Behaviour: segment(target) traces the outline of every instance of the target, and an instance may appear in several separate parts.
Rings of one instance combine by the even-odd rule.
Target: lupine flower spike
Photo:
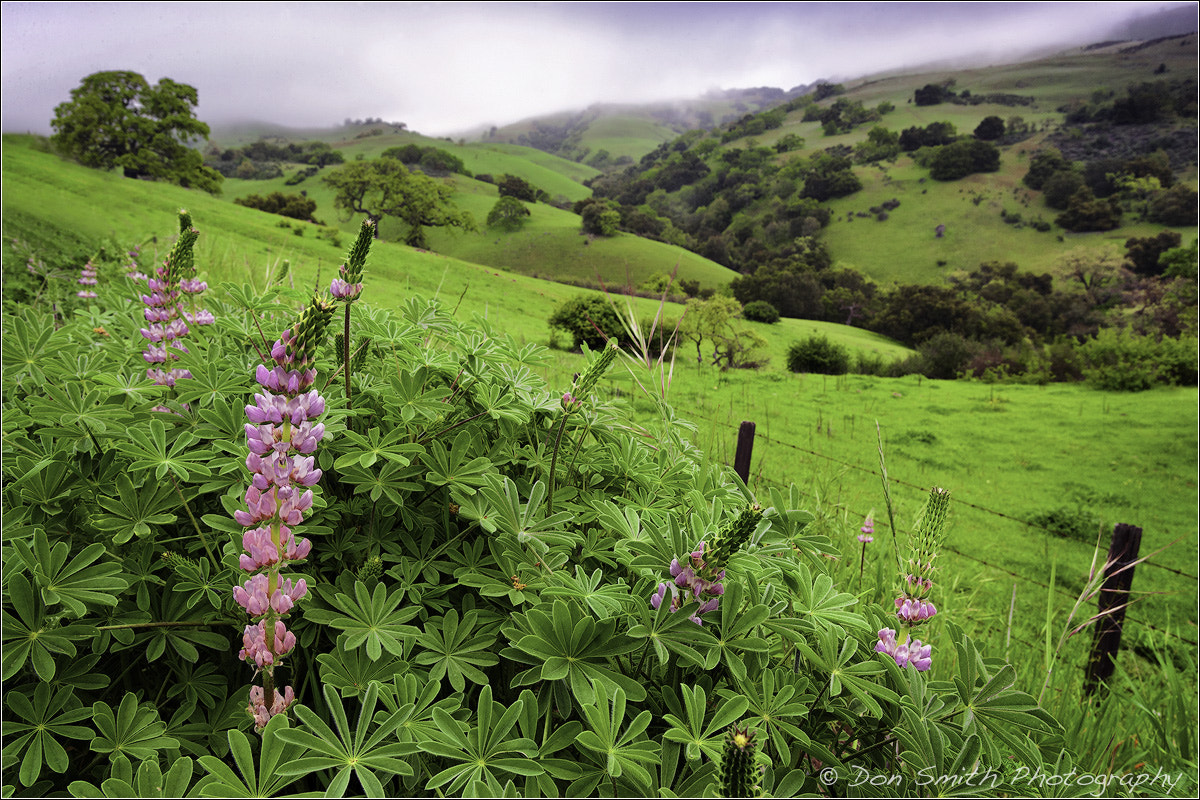
[[[156,384],[174,387],[177,381],[192,377],[190,371],[183,369],[172,369],[164,366],[178,357],[176,351],[188,352],[180,341],[189,333],[188,323],[182,315],[183,308],[179,301],[181,293],[181,276],[194,274],[193,246],[199,234],[191,225],[191,219],[186,211],[180,211],[181,231],[168,257],[147,281],[149,293],[140,297],[145,305],[144,317],[148,325],[139,332],[149,342],[143,354],[144,360],[151,365],[146,376]],[[169,411],[166,407],[158,406],[154,410]]]
[[[934,487],[919,519],[915,533],[910,536],[911,551],[907,574],[903,577],[901,595],[895,599],[896,614],[903,632],[898,642],[896,630],[890,628],[880,629],[875,650],[893,657],[899,666],[913,665],[918,671],[927,671],[931,666],[931,646],[915,638],[909,640],[909,629],[925,623],[938,613],[936,607],[927,598],[933,586],[934,563],[941,547],[949,507],[950,493],[943,488]]]
[[[98,294],[90,288],[98,285],[97,272],[90,259],[81,269],[79,278],[76,282],[85,288],[77,292],[76,296],[83,299],[92,299],[98,297]]]
[[[874,527],[873,512],[866,517],[857,537],[862,546],[861,551],[860,564],[859,589],[861,592],[861,587],[865,563],[865,558],[866,546],[874,541]]]
[[[755,765],[755,751],[754,734],[736,725],[729,730],[725,740],[719,774],[720,784],[720,796],[727,798],[747,798],[759,796],[759,790]]]
[[[341,353],[345,382],[345,391],[348,409],[351,403],[351,338],[350,334],[351,306],[361,295],[363,288],[362,278],[364,265],[375,234],[375,223],[368,217],[362,222],[358,235],[347,256],[347,260],[339,268],[339,275],[331,281],[330,292],[334,299],[345,304],[344,319],[344,330]]]
[[[735,519],[727,523],[715,536],[707,549],[705,542],[700,542],[696,550],[690,553],[684,563],[674,558],[669,567],[673,582],[660,584],[650,600],[651,608],[658,609],[670,594],[670,609],[672,614],[691,599],[701,604],[690,619],[697,624],[703,624],[700,615],[716,609],[725,589],[723,582],[728,561],[752,536],[763,516],[762,508],[755,504],[748,507]]]
[[[258,365],[255,378],[264,389],[246,409],[247,465],[253,476],[245,497],[247,509],[235,512],[234,517],[246,529],[239,566],[252,577],[232,590],[236,601],[253,619],[245,628],[240,658],[252,663],[263,672],[263,686],[251,688],[248,710],[260,731],[274,715],[284,712],[294,700],[293,688],[275,689],[274,670],[296,645],[296,639],[282,620],[307,593],[306,580],[280,577],[290,563],[306,559],[311,551],[311,541],[295,537],[293,531],[313,504],[312,488],[320,479],[322,471],[314,466],[314,453],[324,434],[324,424],[312,422],[325,411],[325,400],[311,387],[316,375],[310,364],[333,314],[332,302],[314,297],[298,322],[277,340],[271,352],[276,366]]]
[[[617,355],[618,345],[615,339],[610,339],[604,349],[591,362],[582,376],[576,375],[571,390],[564,393],[561,399],[561,405],[563,413],[553,449],[549,477],[549,490],[548,513],[553,514],[557,458],[559,449],[568,418],[573,414],[582,410],[584,401],[603,376],[611,367]]]

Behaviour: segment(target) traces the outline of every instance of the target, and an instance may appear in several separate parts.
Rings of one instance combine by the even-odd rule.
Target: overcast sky
[[[635,102],[694,97],[710,89],[772,85],[785,89],[821,78],[846,78],[937,60],[970,58],[987,64],[1066,41],[1089,42],[1105,38],[1121,20],[1162,9],[1196,4],[1172,2],[1004,3],[282,3],[99,3],[5,2],[2,6],[2,129],[48,133],[55,109],[88,73],[111,70],[137,71],[153,83],[164,76],[199,89],[198,117],[208,123],[255,119],[297,127],[338,125],[345,118],[381,117],[430,135],[443,135],[599,102]]]

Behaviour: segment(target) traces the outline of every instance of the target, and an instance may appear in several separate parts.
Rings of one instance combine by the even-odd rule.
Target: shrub
[[[1107,200],[1094,198],[1090,190],[1084,186],[1072,196],[1066,211],[1058,216],[1055,221],[1060,227],[1073,232],[1105,231],[1118,227],[1120,223],[1120,210]]]
[[[779,311],[770,303],[764,300],[757,300],[747,304],[743,309],[742,314],[744,319],[751,321],[773,324],[779,321],[780,317]]]
[[[929,378],[949,380],[957,378],[966,368],[979,349],[979,345],[958,334],[950,332],[942,332],[934,335],[921,344],[918,350],[923,363],[922,374]]]
[[[312,215],[317,205],[315,201],[301,195],[289,195],[279,192],[274,192],[266,196],[252,195],[234,200],[235,204],[299,220],[314,222]]]
[[[1103,328],[1096,336],[1078,347],[1083,363],[1083,374],[1088,383],[1095,388],[1114,391],[1142,391],[1170,380],[1165,367],[1162,346],[1151,337],[1138,335],[1126,329]]]
[[[517,198],[509,196],[502,196],[496,202],[487,217],[487,226],[509,231],[515,231],[520,229],[531,215],[530,210]]]
[[[849,370],[850,358],[848,350],[842,345],[832,342],[824,335],[817,335],[790,345],[787,356],[787,364],[790,371],[800,373],[812,373],[836,375],[844,374]]]
[[[578,295],[565,303],[556,310],[549,321],[551,327],[565,332],[572,337],[572,346],[578,350],[585,342],[591,350],[598,350],[603,348],[609,338],[618,338],[623,329],[619,316],[604,298],[593,295]]]

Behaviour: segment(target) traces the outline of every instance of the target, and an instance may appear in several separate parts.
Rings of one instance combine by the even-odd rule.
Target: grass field
[[[959,501],[945,563],[946,608],[958,608],[995,643],[1002,639],[1016,585],[1014,639],[1036,642],[1043,632],[1048,593],[1061,621],[1090,564],[1091,548],[1024,525],[1030,515],[1062,508],[1087,510],[1105,523],[1128,522],[1145,527],[1143,556],[1167,546],[1136,574],[1135,590],[1148,593],[1130,617],[1196,640],[1196,389],[1162,389],[1134,395],[1098,392],[1079,385],[1032,387],[878,378],[799,376],[783,372],[783,357],[790,342],[817,329],[858,349],[899,357],[908,352],[891,342],[843,326],[788,320],[774,326],[756,326],[767,340],[771,364],[763,371],[719,373],[694,366],[687,351],[680,350],[670,395],[680,414],[697,422],[696,442],[718,459],[730,461],[737,424],[745,418],[759,423],[752,482],[760,491],[776,482],[797,481],[814,509],[841,535],[853,530],[871,510],[884,531],[875,423],[882,428],[901,530],[906,529],[927,485],[944,485]],[[85,169],[34,149],[30,137],[4,137],[4,236],[62,251],[109,236],[123,244],[142,241],[162,255],[177,208],[188,207],[200,229],[199,264],[212,281],[253,282],[283,259],[290,260],[297,284],[329,280],[346,249],[278,226],[279,218],[233,205],[231,197],[274,190],[270,182],[227,182],[224,199]],[[834,206],[839,217],[894,196],[903,203],[886,223],[864,218],[831,226],[827,234],[834,254],[882,280],[921,279],[992,258],[1018,261],[1025,270],[1042,250],[1055,256],[1073,243],[1029,230],[1006,232],[1006,244],[988,244],[985,222],[1013,197],[1015,171],[935,187],[920,183],[921,170],[901,162],[885,177],[872,168],[865,191]],[[392,308],[414,293],[438,296],[464,318],[476,315],[520,340],[543,343],[550,338],[546,319],[574,288],[383,241],[373,251],[367,270],[367,303]],[[585,245],[565,213],[540,206],[525,232],[492,243],[508,265],[537,272],[545,262],[586,275],[594,266],[571,260],[567,247],[583,250],[617,274],[635,275],[621,237]],[[648,421],[652,403],[638,399],[633,380],[618,373],[606,386],[611,396],[628,405],[633,420]],[[556,351],[544,373],[551,386],[567,386],[579,356]],[[494,198],[486,184],[464,182],[461,197],[478,215]],[[912,216],[933,207],[949,227],[946,240],[933,240],[932,221],[914,224]],[[464,235],[438,244],[469,258],[479,258],[474,239]],[[663,248],[651,271],[670,271],[679,256]],[[658,309],[653,301],[631,300],[640,317]],[[882,535],[870,558],[886,560],[888,541]],[[953,247],[944,269],[936,266],[942,243]],[[984,196],[978,206],[970,200],[972,190]],[[837,542],[854,553],[853,538]],[[1058,591],[1048,590],[1052,566]],[[305,183],[320,204],[319,188]]]

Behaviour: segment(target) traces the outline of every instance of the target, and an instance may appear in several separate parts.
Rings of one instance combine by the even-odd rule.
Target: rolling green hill
[[[280,217],[236,205],[224,198],[161,183],[127,180],[118,173],[87,169],[39,148],[39,139],[25,135],[3,136],[3,215],[5,240],[18,240],[52,260],[74,258],[82,263],[98,241],[108,239],[123,247],[137,242],[158,261],[170,246],[168,240],[155,238],[172,232],[162,221],[172,219],[179,207],[189,209],[202,233],[196,248],[199,269],[214,283],[224,281],[262,285],[263,276],[287,259],[296,285],[328,283],[344,256],[349,237],[337,246],[314,236],[318,226],[302,223],[280,228]],[[454,303],[466,318],[473,314],[502,322],[505,331],[524,341],[546,342],[550,335],[547,321],[558,304],[585,290],[442,254],[420,251],[385,239],[371,250],[372,303],[386,308],[400,303],[413,292]],[[787,319],[776,325],[754,325],[767,341],[767,354],[776,368],[781,368],[790,341],[817,329],[852,349],[890,359],[907,357],[912,351],[876,334],[846,326]],[[630,264],[658,246],[664,258],[649,265],[666,273],[690,254],[630,235],[590,245],[577,244],[583,238],[573,231],[568,234],[582,250],[596,246],[596,264],[626,253]],[[522,236],[536,234],[538,224],[552,228],[558,216],[578,220],[574,215],[540,204],[536,211],[551,221],[532,224],[523,234],[513,234],[512,260],[521,267]],[[616,301],[623,310],[628,302],[639,318],[651,318],[660,307],[656,300],[617,297]],[[14,247],[2,248],[5,271],[25,268]],[[716,283],[724,268],[687,261],[695,276],[710,268]],[[675,320],[684,312],[680,305],[668,304],[664,315]],[[620,278],[611,284],[624,286],[624,263]],[[581,279],[593,279],[581,266]]]

